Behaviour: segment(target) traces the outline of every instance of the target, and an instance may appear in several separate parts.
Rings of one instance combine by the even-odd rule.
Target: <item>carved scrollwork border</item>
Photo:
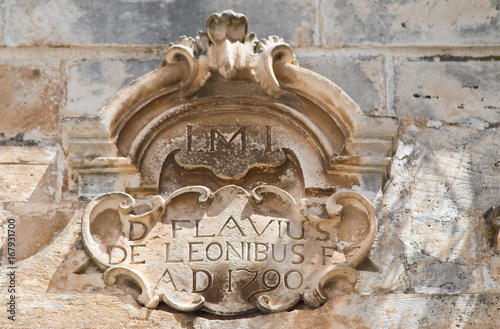
[[[325,203],[325,208],[330,218],[322,218],[311,213],[309,209],[310,201],[303,199],[298,202],[287,192],[277,187],[268,185],[259,186],[248,192],[237,186],[228,185],[215,192],[203,186],[189,186],[175,191],[166,198],[157,195],[151,199],[151,210],[137,216],[133,211],[135,200],[127,194],[118,192],[104,194],[89,202],[82,219],[82,234],[85,247],[98,266],[104,271],[103,277],[107,284],[114,284],[118,276],[123,276],[137,283],[141,290],[138,302],[149,308],[155,308],[161,300],[171,307],[181,311],[190,311],[201,309],[212,311],[207,305],[204,296],[196,293],[183,293],[182,298],[171,295],[152,286],[149,278],[137,267],[130,265],[117,265],[105,259],[103,248],[93,235],[91,227],[98,220],[106,221],[108,217],[101,215],[108,210],[116,210],[123,225],[125,218],[134,223],[142,223],[146,227],[152,227],[158,223],[162,223],[161,219],[168,214],[168,207],[176,198],[189,194],[198,194],[197,203],[210,205],[216,195],[230,195],[235,193],[244,196],[248,202],[264,206],[267,199],[273,194],[286,205],[283,209],[288,209],[290,224],[286,225],[288,234],[291,238],[290,227],[302,227],[302,234],[294,233],[294,239],[312,239],[308,233],[304,231],[304,221],[311,222],[310,227],[315,227],[313,223],[326,222],[335,229],[342,223],[347,223],[351,220],[364,220],[367,224],[361,243],[355,246],[353,254],[346,251],[347,259],[344,263],[328,265],[312,271],[311,275],[304,279],[301,273],[299,287],[307,279],[307,288],[279,297],[265,289],[256,291],[248,296],[248,301],[254,304],[255,308],[268,313],[285,311],[293,307],[302,299],[311,307],[320,307],[328,298],[324,290],[326,285],[337,280],[342,280],[348,284],[350,291],[354,288],[358,277],[354,268],[369,251],[375,237],[377,224],[373,208],[365,198],[353,192],[339,192],[332,195]],[[297,273],[298,267],[284,273],[284,285],[288,284],[286,280],[288,275],[293,272]],[[268,270],[263,273],[263,281],[267,273],[276,274],[276,270]],[[146,239],[148,232],[139,238]],[[351,218],[352,214],[362,218]],[[323,265],[325,265],[325,255],[323,255]],[[260,231],[259,238],[265,230]],[[218,309],[218,313],[225,314]]]

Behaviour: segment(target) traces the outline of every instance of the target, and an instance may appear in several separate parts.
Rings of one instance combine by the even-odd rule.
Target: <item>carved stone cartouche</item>
[[[162,66],[125,87],[103,108],[95,121],[68,121],[64,128],[64,140],[70,166],[70,184],[77,185],[81,199],[91,199],[82,218],[82,236],[87,251],[104,274],[105,281],[112,285],[120,275],[137,283],[141,288],[139,303],[153,309],[162,301],[174,309],[185,311],[203,310],[222,315],[244,314],[258,309],[264,312],[279,312],[292,308],[301,300],[311,307],[318,307],[335,294],[353,291],[357,278],[356,267],[368,254],[377,233],[376,213],[368,200],[351,189],[355,186],[367,196],[373,195],[381,188],[395,150],[398,124],[393,119],[366,117],[351,99],[334,83],[299,66],[290,47],[280,38],[272,37],[259,41],[254,34],[247,34],[247,19],[243,15],[227,11],[208,17],[206,31],[193,38],[182,37],[168,48]]]
[[[105,272],[105,281],[113,284],[117,275],[127,275],[143,289],[138,301],[152,309],[161,301],[178,310],[189,311],[200,309],[219,314],[239,314],[253,311],[256,307],[265,312],[284,311],[294,306],[301,298],[311,307],[318,307],[326,301],[325,284],[343,278],[352,289],[358,277],[354,267],[366,256],[376,235],[377,225],[374,210],[365,198],[353,192],[340,192],[333,195],[328,202],[336,207],[334,218],[320,218],[309,213],[306,200],[298,202],[286,192],[274,186],[260,186],[249,192],[233,185],[228,185],[215,192],[201,186],[191,186],[177,190],[166,199],[158,196],[153,199],[153,210],[140,215],[131,214],[135,200],[128,194],[116,192],[102,195],[90,203],[82,221],[84,244],[95,261]],[[96,227],[110,221],[110,211],[116,223],[114,231],[103,234]],[[349,218],[343,218],[342,214],[349,214]]]

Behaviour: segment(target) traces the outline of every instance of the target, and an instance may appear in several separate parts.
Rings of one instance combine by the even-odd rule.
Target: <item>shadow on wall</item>
[[[16,261],[22,260],[35,254],[52,241],[67,224],[73,212],[72,204],[62,203],[62,174],[61,166],[58,161],[61,150],[54,148],[24,147],[3,147],[3,153],[0,157],[0,203],[5,211],[4,220],[13,217],[16,221]]]

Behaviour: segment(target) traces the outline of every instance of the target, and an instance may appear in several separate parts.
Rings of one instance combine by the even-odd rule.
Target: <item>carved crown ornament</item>
[[[299,66],[291,49],[282,39],[273,36],[259,41],[253,33],[247,34],[248,21],[244,15],[226,11],[208,18],[205,32],[199,32],[196,38],[183,37],[168,47],[161,67],[126,86],[95,117],[66,120],[63,137],[70,169],[69,185],[75,189],[83,202],[89,200],[82,219],[82,236],[86,250],[103,272],[105,283],[114,284],[119,276],[135,282],[141,291],[137,301],[150,309],[162,302],[179,311],[203,310],[222,315],[244,314],[255,311],[276,312],[288,310],[301,301],[312,307],[319,307],[333,295],[353,290],[358,277],[356,268],[368,254],[376,236],[377,224],[375,210],[367,199],[381,189],[395,151],[398,126],[394,119],[369,117],[333,82]]]

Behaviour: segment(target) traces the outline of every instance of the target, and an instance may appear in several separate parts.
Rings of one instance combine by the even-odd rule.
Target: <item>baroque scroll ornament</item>
[[[282,95],[280,85],[274,73],[273,62],[277,60],[293,64],[297,64],[294,53],[284,40],[276,36],[272,36],[267,39],[258,40],[255,33],[247,34],[248,21],[245,16],[229,10],[219,14],[214,14],[209,17],[206,24],[207,32],[198,32],[197,38],[180,37],[176,43],[170,45],[166,52],[164,65],[172,64],[181,61],[188,63],[191,77],[184,81],[186,95],[192,94],[205,83],[214,70],[226,79],[230,79],[242,71],[246,73],[247,77],[259,83],[269,95],[276,96]]]
[[[367,256],[377,233],[376,212],[364,196],[348,190],[355,186],[374,195],[386,177],[396,145],[397,122],[390,118],[366,117],[352,100],[333,82],[299,66],[290,47],[276,36],[259,41],[254,34],[247,34],[247,19],[243,15],[228,11],[208,17],[206,31],[195,38],[182,37],[167,49],[162,67],[136,80],[121,90],[92,121],[68,121],[63,131],[70,171],[70,184],[77,184],[80,198],[93,199],[87,206],[82,219],[83,242],[89,254],[104,273],[105,282],[112,285],[120,277],[133,281],[141,288],[139,303],[152,309],[162,302],[179,311],[203,310],[222,315],[244,314],[255,311],[276,312],[288,310],[301,301],[312,307],[318,307],[335,294],[352,291],[357,281],[356,266]]]

